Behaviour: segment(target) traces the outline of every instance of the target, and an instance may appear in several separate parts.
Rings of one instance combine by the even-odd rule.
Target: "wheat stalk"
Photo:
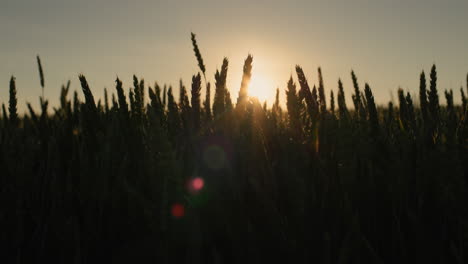
[[[38,54],[37,57],[37,61],[39,74],[40,80],[40,84],[42,88],[42,96],[44,99],[44,86],[45,88],[44,74],[42,65],[41,60]]]
[[[196,36],[192,31],[191,35],[191,39],[193,47],[198,64],[198,65],[204,76],[206,83],[206,69],[204,64],[203,59],[196,41]]]

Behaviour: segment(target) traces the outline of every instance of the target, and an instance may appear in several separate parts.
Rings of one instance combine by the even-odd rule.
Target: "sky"
[[[419,87],[419,75],[423,69],[427,77],[433,63],[437,64],[439,96],[444,103],[443,89],[454,89],[456,104],[460,101],[459,88],[465,86],[468,69],[468,0],[387,0],[335,0],[245,1],[199,0],[195,1],[159,0],[0,0],[0,102],[7,102],[10,75],[16,76],[20,108],[24,110],[26,101],[37,107],[41,92],[36,61],[37,53],[41,57],[45,75],[45,94],[53,106],[57,105],[61,85],[71,80],[71,90],[78,90],[82,99],[78,78],[80,72],[86,76],[96,98],[102,97],[104,87],[115,92],[115,77],[121,78],[127,88],[131,87],[133,74],[145,79],[147,85],[167,83],[173,85],[177,94],[180,78],[189,88],[192,75],[199,72],[190,39],[190,32],[195,32],[206,67],[208,80],[213,82],[216,69],[220,68],[224,57],[229,58],[228,85],[234,102],[237,97],[241,79],[243,62],[249,53],[254,56],[252,93],[271,104],[278,86],[281,91],[280,97],[285,98],[284,90],[291,73],[296,80],[295,65],[302,65],[311,86],[317,83],[317,67],[322,68],[327,96],[332,88],[336,93],[338,77],[343,80],[348,106],[352,105],[350,98],[352,91],[350,71],[354,69],[362,88],[367,81],[372,88],[377,104],[384,104],[395,98],[398,87],[416,95]]]

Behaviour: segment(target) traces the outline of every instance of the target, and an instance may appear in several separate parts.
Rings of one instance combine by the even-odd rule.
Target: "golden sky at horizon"
[[[4,37],[0,52],[0,92],[0,102],[8,102],[8,80],[12,74],[16,76],[20,110],[25,108],[26,100],[36,106],[41,92],[35,56],[40,53],[44,68],[46,81],[46,95],[53,105],[57,105],[61,83],[72,80],[72,90],[79,90],[78,73],[85,74],[96,97],[102,97],[104,86],[113,92],[116,75],[123,80],[125,88],[132,87],[132,74],[145,79],[147,85],[168,83],[177,88],[181,77],[188,88],[192,75],[199,71],[190,40],[190,32],[195,32],[207,69],[207,78],[213,83],[215,70],[220,67],[224,56],[230,60],[227,83],[234,103],[239,90],[243,63],[249,53],[254,56],[253,67],[252,93],[271,105],[277,86],[282,90],[281,96],[284,101],[284,89],[291,73],[296,80],[294,68],[296,64],[302,65],[311,86],[317,83],[317,67],[322,67],[327,97],[331,89],[336,91],[338,78],[342,78],[350,107],[352,89],[350,71],[354,69],[362,86],[368,81],[378,104],[383,104],[389,101],[399,86],[412,93],[417,93],[421,70],[429,71],[434,62],[438,68],[439,95],[444,103],[443,89],[454,89],[456,103],[459,103],[459,88],[466,85],[466,74],[468,70],[468,37],[466,33],[468,2],[463,0],[441,1],[432,0],[392,1],[366,0],[298,1],[151,1],[95,0],[70,1],[66,0],[4,0],[0,13],[0,34]]]

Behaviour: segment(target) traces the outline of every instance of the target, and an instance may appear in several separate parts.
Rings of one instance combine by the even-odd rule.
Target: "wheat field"
[[[229,62],[225,57],[211,84],[196,37],[193,33],[191,40],[199,72],[194,74],[188,88],[181,82],[179,87],[146,83],[142,77],[133,76],[133,84],[124,84],[117,77],[114,90],[105,90],[105,96],[98,100],[84,75],[78,77],[82,90],[72,93],[69,82],[62,87],[58,107],[51,107],[44,96],[45,80],[41,59],[37,57],[41,88],[40,109],[34,109],[29,103],[26,114],[18,113],[16,79],[12,76],[9,85],[10,97],[2,106],[3,113],[0,119],[0,263],[145,263],[382,263],[466,263],[468,248],[468,212],[467,208],[468,152],[467,101],[468,83],[458,91],[437,89],[437,66],[428,73],[421,73],[418,99],[402,89],[398,90],[398,102],[382,106],[376,105],[370,84],[359,82],[356,72],[342,78],[351,78],[354,87],[344,87],[340,79],[334,87],[324,87],[321,68],[317,70],[318,84],[309,83],[303,69],[298,65],[294,76],[284,82],[286,88],[276,90],[276,101],[270,106],[248,95],[254,57],[249,54],[245,60],[239,93],[232,96],[226,86]],[[454,101],[454,92],[461,95],[461,102]],[[352,94],[352,102],[346,102],[345,94]],[[84,94],[84,101],[79,101],[78,92]]]

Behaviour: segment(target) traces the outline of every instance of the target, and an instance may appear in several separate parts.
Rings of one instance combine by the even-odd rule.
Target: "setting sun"
[[[258,74],[253,74],[249,87],[249,96],[258,98],[261,102],[268,101],[273,98],[275,87],[273,81]]]

